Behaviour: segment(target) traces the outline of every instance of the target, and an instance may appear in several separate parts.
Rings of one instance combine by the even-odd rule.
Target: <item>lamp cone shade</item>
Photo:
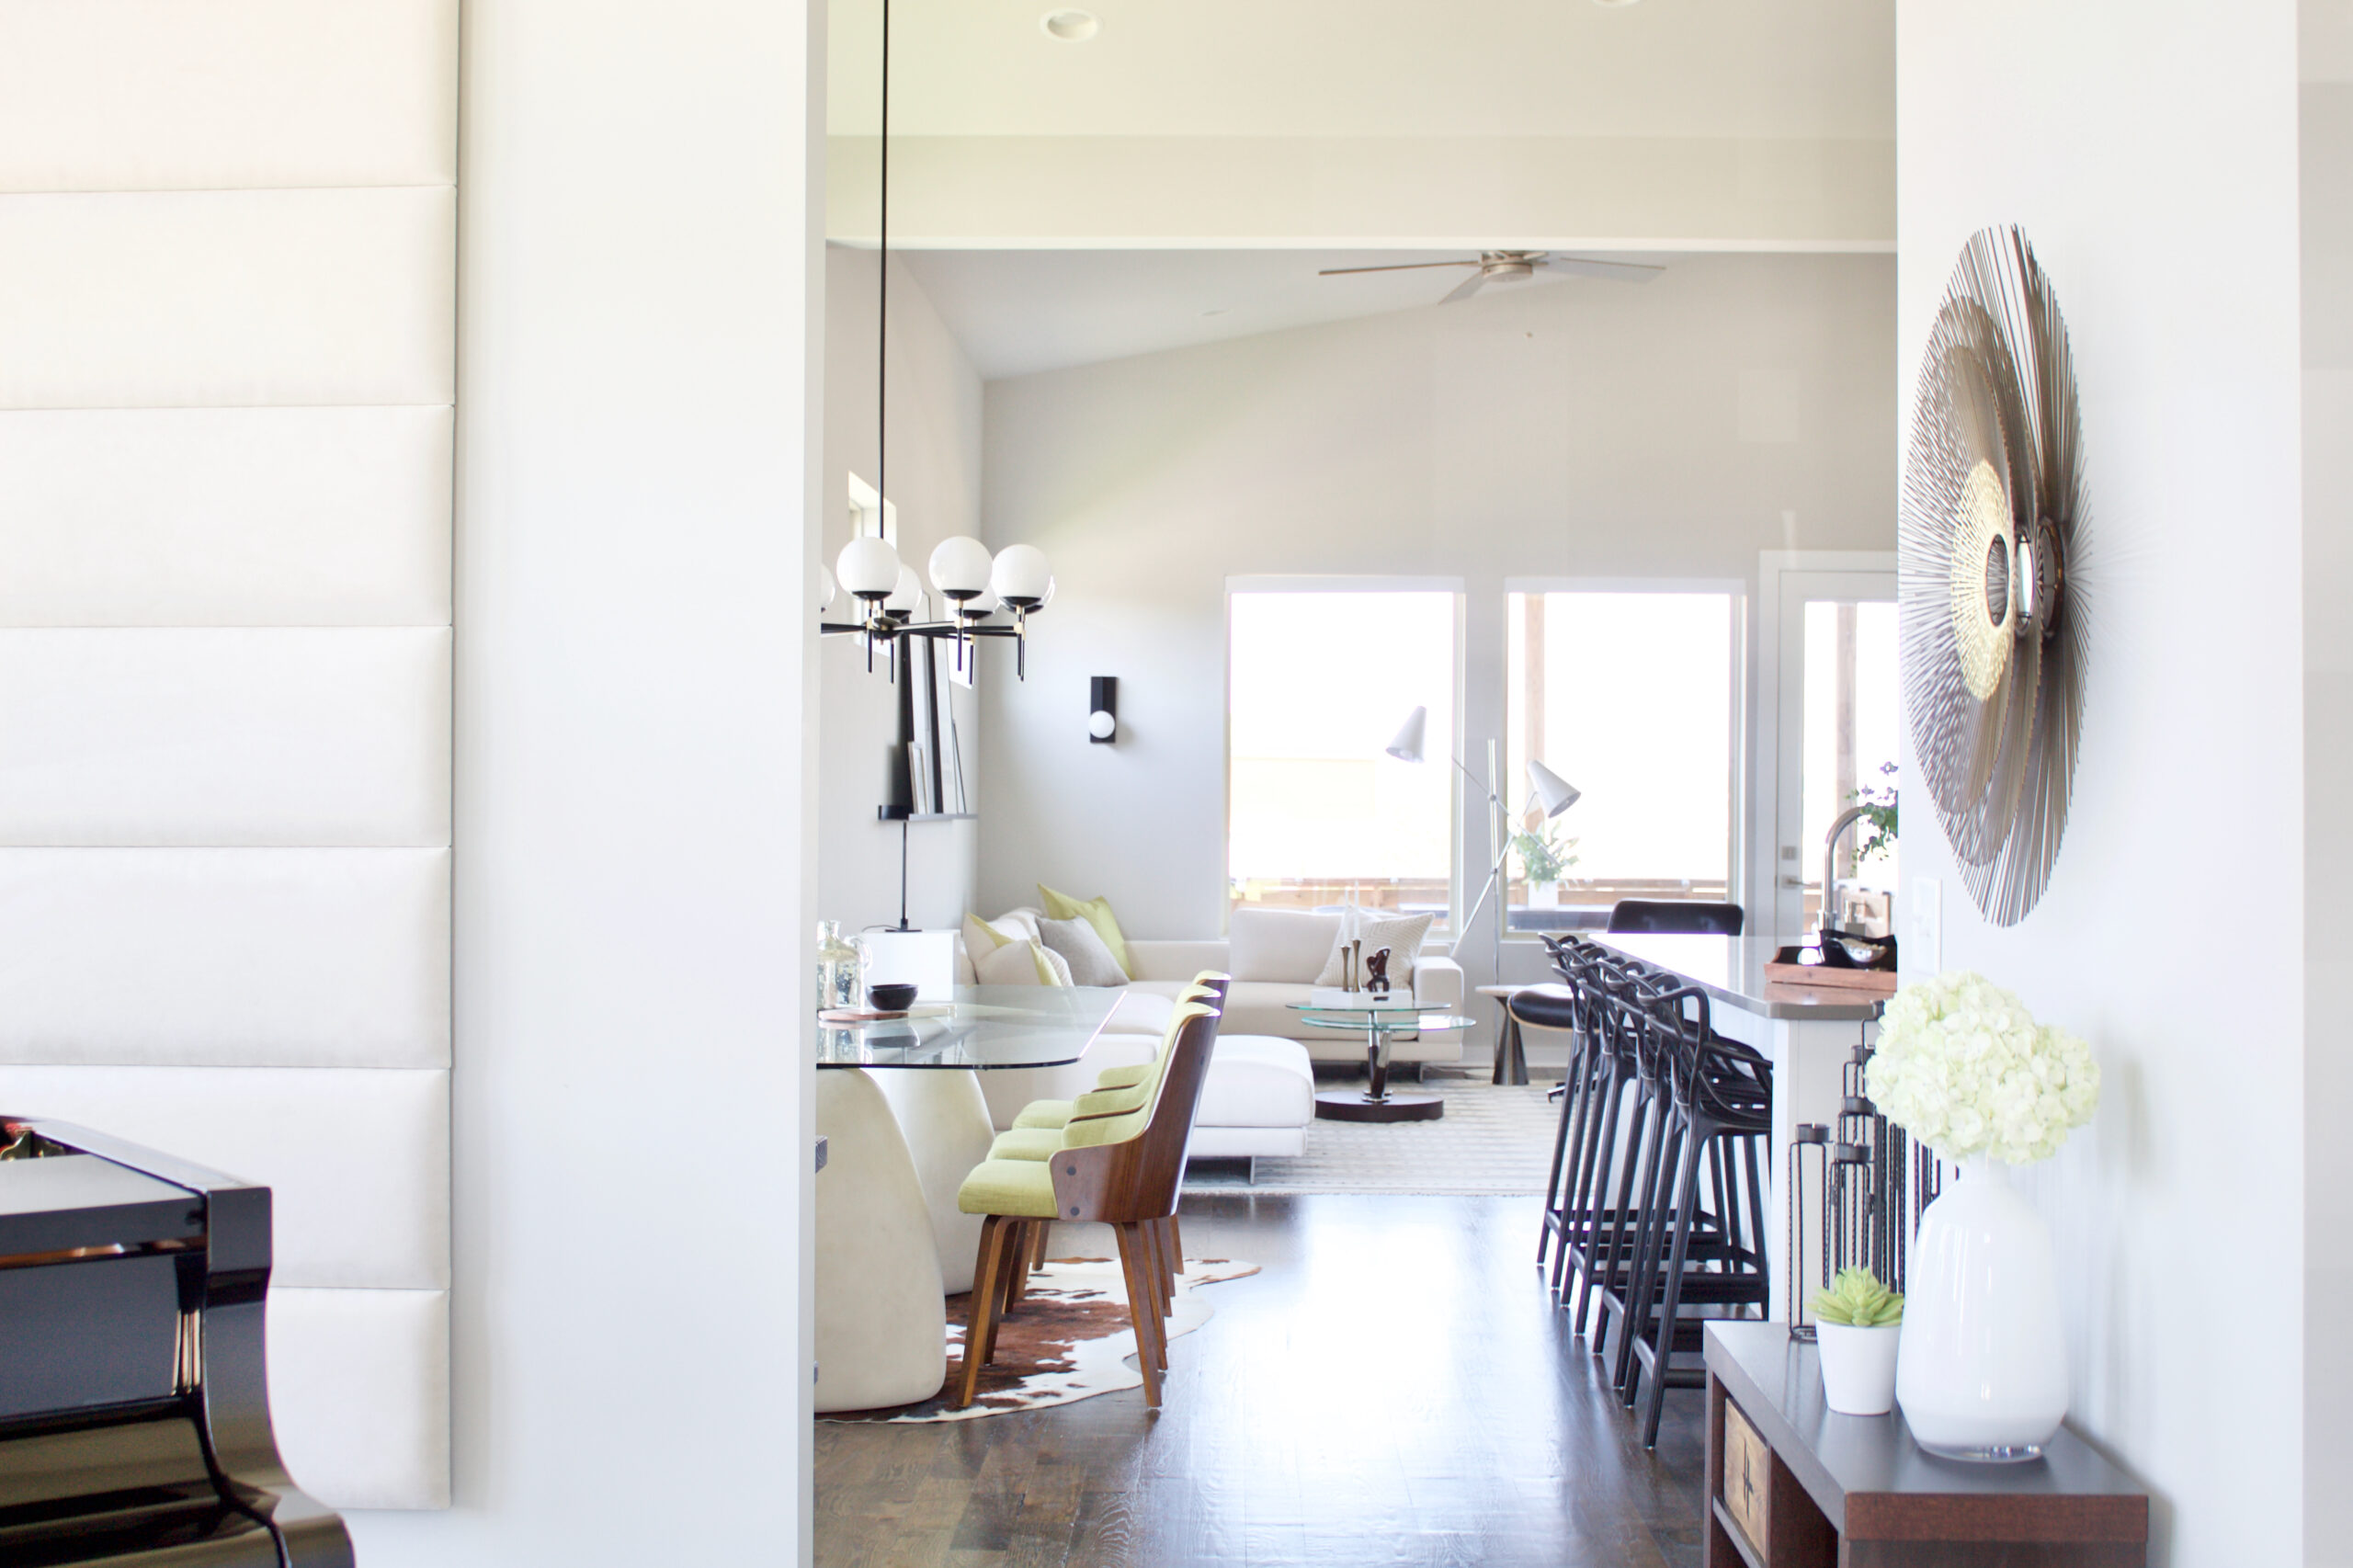
[[[1529,784],[1538,798],[1547,819],[1557,817],[1577,801],[1581,795],[1580,790],[1562,778],[1540,761],[1530,760],[1526,767]]]
[[[1411,712],[1397,732],[1386,749],[1386,755],[1409,763],[1418,763],[1424,760],[1427,711],[1426,707],[1416,706]]]

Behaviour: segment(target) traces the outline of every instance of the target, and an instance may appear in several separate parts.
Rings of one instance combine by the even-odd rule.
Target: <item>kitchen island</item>
[[[1850,992],[1768,982],[1764,965],[1776,955],[1774,944],[1756,938],[1691,935],[1609,934],[1593,938],[1614,950],[1679,976],[1704,990],[1711,1000],[1711,1021],[1716,1032],[1761,1051],[1774,1065],[1771,1181],[1768,1231],[1773,1320],[1785,1321],[1789,1274],[1786,1180],[1790,1149],[1800,1122],[1835,1124],[1843,1099],[1842,1074],[1856,1047],[1872,1040],[1882,1002]],[[1806,1215],[1809,1257],[1820,1258],[1819,1215]]]

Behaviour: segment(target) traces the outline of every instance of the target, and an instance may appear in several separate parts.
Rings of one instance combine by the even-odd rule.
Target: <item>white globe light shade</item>
[[[1050,565],[1043,552],[1029,544],[1014,544],[996,554],[988,585],[1008,605],[1034,606],[1042,602],[1052,579]]]
[[[1108,740],[1116,733],[1117,723],[1114,715],[1107,711],[1096,710],[1090,714],[1088,726],[1090,735],[1097,740]]]
[[[821,596],[819,608],[821,611],[830,607],[838,593],[837,582],[831,569],[821,563]]]
[[[894,549],[885,540],[872,537],[861,537],[846,545],[837,556],[834,570],[841,586],[855,596],[865,598],[881,598],[892,594],[900,580],[901,565]]]
[[[987,590],[994,567],[989,551],[981,541],[969,536],[955,536],[942,541],[931,553],[928,563],[929,581],[945,597],[953,600],[967,599]]]
[[[962,602],[959,608],[965,616],[972,619],[984,618],[1002,607],[994,591],[984,587],[979,594]]]
[[[895,585],[882,603],[886,610],[900,613],[912,613],[920,603],[923,592],[921,580],[912,566],[902,564],[899,569]]]

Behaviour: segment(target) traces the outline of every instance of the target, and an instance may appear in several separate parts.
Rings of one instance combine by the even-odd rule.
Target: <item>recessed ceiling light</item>
[[[1063,9],[1048,13],[1041,19],[1041,27],[1048,35],[1062,41],[1085,41],[1094,38],[1099,29],[1099,19],[1092,13],[1078,9]]]

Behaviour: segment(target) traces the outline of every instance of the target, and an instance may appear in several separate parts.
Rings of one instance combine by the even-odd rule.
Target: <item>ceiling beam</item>
[[[1855,139],[1587,138],[892,137],[891,239],[893,248],[1525,248],[1648,251],[1893,252],[1896,236],[1893,142]],[[851,244],[875,242],[877,138],[829,138],[829,237]]]

